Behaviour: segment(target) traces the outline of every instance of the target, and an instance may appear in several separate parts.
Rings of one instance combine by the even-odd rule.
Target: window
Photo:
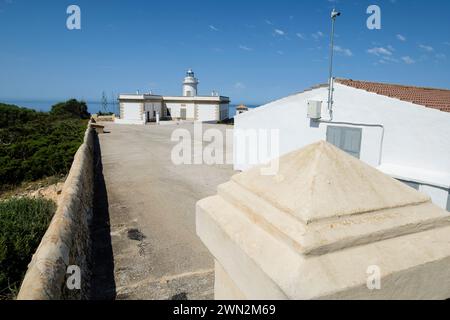
[[[359,159],[360,157],[361,144],[362,134],[362,129],[360,128],[341,127],[335,126],[327,126],[327,142],[332,144],[351,155]]]
[[[399,179],[399,181],[403,183],[416,190],[419,190],[420,186],[420,184],[415,182],[408,181],[402,180]]]

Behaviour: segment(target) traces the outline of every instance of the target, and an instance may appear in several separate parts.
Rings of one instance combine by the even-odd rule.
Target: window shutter
[[[339,127],[335,127],[329,126],[327,132],[327,142],[328,142],[339,148],[341,148],[341,131]]]
[[[332,144],[344,151],[357,158],[360,158],[360,154],[362,135],[362,128],[355,128],[332,126],[327,126],[327,142]]]

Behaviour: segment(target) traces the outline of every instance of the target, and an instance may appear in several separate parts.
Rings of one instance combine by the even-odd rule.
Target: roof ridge
[[[436,90],[441,91],[450,92],[450,89],[442,88],[426,87],[424,86],[406,85],[396,83],[382,82],[371,81],[363,80],[358,80],[346,78],[335,78],[335,81],[339,83],[342,81],[360,82],[361,83],[375,84],[386,85],[399,87],[404,88],[410,88],[428,90]]]
[[[450,112],[450,90],[448,89],[425,87],[412,86],[397,84],[386,83],[338,78],[335,81],[345,86],[388,97],[438,110],[444,112]]]

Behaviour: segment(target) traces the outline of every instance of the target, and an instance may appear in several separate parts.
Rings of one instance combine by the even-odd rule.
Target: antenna
[[[331,121],[333,118],[333,94],[334,90],[333,71],[333,64],[334,46],[334,42],[335,22],[337,17],[341,15],[341,13],[337,11],[336,11],[334,7],[332,13],[331,11],[332,27],[330,41],[330,57],[329,76],[328,97],[328,110],[330,115]]]

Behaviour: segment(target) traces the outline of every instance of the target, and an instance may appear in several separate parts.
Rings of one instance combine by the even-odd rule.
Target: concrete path
[[[117,125],[110,123],[103,123],[106,133],[99,136],[104,179],[106,186],[110,223],[116,293],[116,299],[213,299],[213,260],[209,253],[197,236],[195,230],[195,203],[202,198],[215,194],[218,185],[227,181],[234,173],[231,165],[185,165],[177,166],[172,163],[171,156],[172,148],[178,143],[170,141],[172,132],[176,129],[183,128],[193,132],[193,124],[187,124],[158,126],[154,125],[142,126]],[[224,132],[230,126],[214,125],[204,125],[204,129],[216,128]]]

